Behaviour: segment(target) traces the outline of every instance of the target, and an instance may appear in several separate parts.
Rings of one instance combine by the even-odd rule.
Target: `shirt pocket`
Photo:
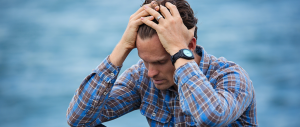
[[[164,110],[158,107],[147,102],[143,102],[141,105],[140,110],[141,114],[152,120],[162,123],[169,123],[169,122],[171,118],[171,114],[166,110]]]

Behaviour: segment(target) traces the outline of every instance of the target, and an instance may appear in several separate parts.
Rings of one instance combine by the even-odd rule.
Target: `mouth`
[[[164,83],[165,81],[164,79],[160,80],[157,80],[153,79],[154,84],[155,84],[159,85]]]

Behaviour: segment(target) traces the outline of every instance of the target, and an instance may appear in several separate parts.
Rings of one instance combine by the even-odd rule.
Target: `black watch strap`
[[[194,59],[194,56],[191,50],[187,49],[182,49],[180,50],[172,56],[171,55],[171,60],[174,67],[175,62],[180,58],[183,58],[188,60],[193,59]]]

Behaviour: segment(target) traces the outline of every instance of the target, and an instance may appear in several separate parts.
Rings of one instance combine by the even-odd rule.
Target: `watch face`
[[[186,56],[190,57],[194,56],[193,55],[191,51],[186,49],[187,50],[183,50],[183,52]]]

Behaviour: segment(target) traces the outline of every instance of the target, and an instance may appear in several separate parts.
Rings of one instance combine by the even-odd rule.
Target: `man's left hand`
[[[161,5],[160,6],[160,11],[163,16],[163,17],[158,20],[159,24],[157,24],[150,20],[146,18],[142,17],[142,22],[156,30],[157,33],[162,44],[165,49],[170,55],[174,55],[176,53],[181,49],[188,48],[188,45],[194,36],[194,33],[195,27],[189,30],[187,28],[183,23],[182,19],[178,11],[177,7],[169,2],[167,2],[165,7]],[[145,8],[144,8],[149,14],[153,16],[157,19],[160,15],[158,12],[153,9],[149,7],[145,6]],[[168,10],[169,8],[170,12]]]

